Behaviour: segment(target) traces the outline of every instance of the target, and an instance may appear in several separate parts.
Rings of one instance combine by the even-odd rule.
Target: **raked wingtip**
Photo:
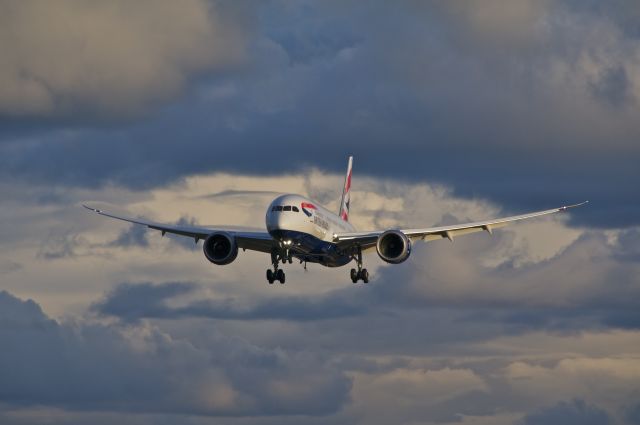
[[[101,211],[100,210],[89,206],[83,203],[84,204],[81,204],[83,207],[89,210],[97,213],[101,213]]]
[[[559,209],[561,211],[565,211],[569,209],[579,207],[585,205],[589,203],[589,200],[586,200],[580,203],[564,206]]]

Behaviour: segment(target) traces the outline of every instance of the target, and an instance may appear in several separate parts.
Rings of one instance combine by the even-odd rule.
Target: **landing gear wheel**
[[[356,260],[357,264],[357,270],[352,268],[350,272],[350,276],[353,283],[357,283],[360,279],[365,283],[369,283],[369,274],[367,269],[362,268],[363,263],[362,260],[362,251],[360,245],[357,248],[357,256],[351,256]]]
[[[273,284],[273,283],[275,279],[274,272],[270,269],[269,268],[266,272],[266,277],[269,283],[269,284]]]
[[[281,269],[279,269],[275,274],[276,279],[279,280],[280,283],[283,284],[285,283],[285,274],[283,270]]]
[[[369,274],[367,270],[368,269],[362,269],[360,272],[360,277],[364,283],[368,283],[369,281]]]

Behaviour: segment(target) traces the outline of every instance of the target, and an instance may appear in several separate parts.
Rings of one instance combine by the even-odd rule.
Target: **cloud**
[[[111,244],[115,246],[130,247],[134,246],[141,247],[148,247],[149,243],[146,237],[147,233],[147,229],[145,226],[135,225],[131,225],[128,230],[123,230],[115,240]]]
[[[458,422],[465,411],[465,406],[458,406],[457,415],[447,418],[438,418],[438,406],[448,401],[457,399],[466,394],[488,390],[483,379],[470,370],[445,368],[433,370],[414,368],[396,368],[385,372],[377,371],[373,373],[354,373],[354,397],[356,401],[351,408],[362,413],[361,423],[371,423],[380,424],[392,422],[401,423],[408,423],[414,418],[420,417],[423,421],[438,419],[448,422]],[[402,406],[401,410],[396,408]]]
[[[38,299],[38,304],[2,294],[12,302],[0,301],[5,333],[0,335],[1,345],[15,347],[0,366],[12,382],[21,381],[20,394],[9,393],[0,409],[0,421],[15,424],[39,423],[44,415],[56,423],[134,421],[146,424],[166,420],[179,424],[207,423],[212,415],[223,425],[260,424],[329,423],[413,423],[426,420],[437,423],[512,424],[566,400],[580,399],[614,417],[634,405],[638,345],[635,229],[602,232],[568,228],[566,216],[561,215],[449,242],[417,243],[407,264],[387,266],[373,252],[364,259],[374,278],[369,285],[351,285],[347,270],[287,265],[287,285],[267,285],[263,276],[269,258],[259,253],[244,252],[229,267],[212,267],[199,253],[183,249],[151,232],[146,247],[124,247],[111,243],[129,225],[97,216],[74,204],[83,199],[104,199],[127,208],[129,213],[168,223],[185,216],[204,223],[216,222],[245,224],[261,222],[267,200],[233,195],[220,202],[204,197],[214,188],[262,191],[274,186],[297,192],[311,191],[336,208],[343,176],[314,170],[306,174],[285,176],[201,175],[142,194],[121,188],[74,189],[40,202],[47,188],[15,187],[6,191],[11,209],[0,211],[7,226],[1,256],[28,266],[3,276],[3,284],[13,292]],[[475,220],[500,214],[499,206],[478,198],[472,201],[454,196],[448,187],[362,178],[353,196],[354,220],[361,228]],[[50,261],[34,257],[50,229],[67,229],[79,243],[73,247],[74,256]],[[65,376],[65,391],[53,385]],[[45,329],[33,337],[31,328]],[[45,385],[30,376],[45,377]],[[67,319],[52,320],[50,313]]]
[[[501,235],[496,239],[470,236],[458,245],[446,246],[432,244],[421,249],[416,249],[405,267],[381,269],[381,280],[401,282],[406,288],[388,286],[387,297],[400,296],[408,303],[421,301],[430,305],[483,305],[497,307],[518,305],[522,308],[548,308],[567,311],[572,308],[589,308],[599,306],[608,309],[614,305],[613,311],[636,309],[629,301],[637,296],[637,263],[618,263],[616,245],[609,246],[603,234],[587,233],[550,259],[516,268],[508,262],[498,266],[492,265],[485,267],[479,258],[471,259],[468,254],[499,249]]]
[[[483,43],[490,46],[510,47],[510,48],[526,46],[540,41],[548,14],[551,8],[552,2],[547,0],[516,0],[505,3],[499,0],[474,0],[463,3],[449,2],[441,2],[438,6],[442,8],[453,25],[457,25],[457,30],[465,35],[465,41],[471,43]]]
[[[421,347],[421,343],[410,338],[411,332],[418,332],[435,346],[464,341],[469,343],[503,335],[522,335],[541,330],[568,336],[580,332],[639,328],[640,318],[637,313],[638,286],[635,281],[637,264],[616,261],[616,244],[603,251],[604,240],[601,235],[589,235],[578,239],[550,259],[518,267],[507,264],[500,267],[483,265],[482,252],[493,252],[503,241],[497,234],[492,238],[470,238],[453,246],[437,242],[416,248],[407,265],[374,267],[372,284],[329,288],[318,293],[280,295],[269,292],[238,297],[221,291],[208,291],[207,285],[191,283],[120,284],[92,307],[96,313],[124,320],[202,318],[226,321],[256,322],[274,320],[297,324],[308,322],[310,327],[319,329],[340,320],[343,326],[328,332],[339,340],[354,332],[373,343],[372,350],[385,349],[374,341],[391,341],[402,346]],[[305,276],[305,282],[322,281],[322,275]],[[390,329],[404,322],[406,332],[396,333]],[[366,258],[369,263],[376,262],[375,253]],[[434,325],[424,329],[418,323],[430,323]],[[370,327],[363,323],[378,323]]]
[[[125,320],[199,318],[240,321],[276,320],[288,322],[346,320],[356,323],[372,314],[391,315],[418,314],[424,320],[439,320],[456,328],[472,327],[478,321],[477,335],[520,334],[540,329],[562,333],[609,328],[637,329],[638,325],[635,239],[637,232],[633,229],[612,233],[567,228],[566,214],[519,224],[488,234],[471,235],[454,241],[416,242],[410,259],[400,266],[384,265],[373,251],[365,256],[365,263],[373,275],[373,284],[355,289],[348,284],[348,269],[316,270],[313,266],[303,275],[299,264],[286,267],[290,283],[277,290],[268,292],[263,276],[269,259],[261,253],[241,253],[237,261],[226,267],[214,267],[204,260],[199,248],[188,238],[180,239],[189,250],[177,249],[176,244],[160,237],[159,232],[151,232],[146,247],[123,250],[109,244],[124,225],[80,210],[78,214],[87,223],[78,230],[76,238],[93,241],[91,245],[75,247],[77,254],[84,256],[108,256],[115,283],[95,289],[94,295],[105,297],[93,307],[96,312]],[[288,187],[293,191],[310,190],[329,202],[329,208],[336,209],[341,177],[314,172],[306,176],[260,178],[220,175],[192,177],[175,186],[149,192],[146,201],[127,194],[124,204],[133,210],[127,214],[171,223],[188,212],[195,215],[187,223],[214,221],[239,225],[262,223],[267,200],[233,196],[229,202],[213,202],[201,196],[213,187]],[[480,200],[470,201],[455,197],[443,186],[409,185],[377,179],[360,179],[359,188],[353,192],[353,221],[360,229],[426,226],[443,222],[464,222],[503,215],[495,205]],[[184,293],[163,292],[167,282],[189,282]],[[246,288],[248,294],[238,297],[234,282]],[[112,287],[123,282],[147,282],[134,291],[135,283]],[[431,338],[448,338],[434,329]],[[207,290],[213,282],[216,290]],[[581,214],[581,208],[570,214]]]
[[[22,301],[3,290],[0,293],[0,303],[3,307],[0,311],[0,322],[4,331],[13,328],[18,329],[23,328],[30,329],[28,328],[44,329],[56,326],[55,322],[47,318],[42,311],[39,305],[32,300]]]
[[[467,7],[438,3],[379,3],[367,10],[346,3],[286,5],[276,2],[257,8],[240,8],[247,16],[258,15],[247,36],[249,69],[198,79],[185,72],[184,81],[194,89],[147,119],[105,127],[83,122],[77,125],[40,121],[25,128],[7,117],[0,140],[0,168],[6,177],[77,187],[97,187],[111,183],[135,189],[159,187],[197,173],[220,171],[268,175],[306,171],[312,166],[343,174],[344,159],[350,152],[356,156],[354,188],[361,175],[446,184],[465,198],[484,197],[520,211],[590,199],[594,202],[574,221],[578,224],[610,228],[636,225],[640,209],[635,196],[637,140],[640,135],[637,117],[640,53],[627,20],[611,18],[621,6],[597,7],[581,2],[537,2],[517,0],[502,8],[499,2],[470,2]],[[288,161],[264,161],[276,152],[287,152]]]
[[[4,53],[0,67],[0,115],[7,117],[67,117],[77,114],[88,116],[126,117],[143,112],[148,106],[166,101],[181,93],[194,75],[239,64],[244,52],[244,32],[241,21],[229,22],[233,15],[223,13],[228,9],[202,0],[187,0],[179,5],[171,1],[111,2],[107,4],[69,0],[52,3],[31,0],[20,2],[3,2],[0,6],[0,50]]]
[[[366,308],[362,303],[332,295],[315,298],[291,296],[287,297],[271,297],[265,300],[250,302],[231,299],[201,298],[176,304],[176,297],[196,294],[199,287],[191,283],[170,282],[159,284],[142,283],[132,284],[127,283],[118,285],[115,289],[106,295],[103,300],[93,305],[92,309],[99,314],[117,317],[127,321],[135,321],[146,318],[165,319],[172,319],[194,317],[228,320],[279,320],[306,321],[335,319],[364,314]]]
[[[1,260],[0,263],[0,274],[6,274],[17,271],[23,268],[23,266],[19,263],[14,261],[8,260]]]
[[[255,197],[264,196],[268,197],[273,198],[283,193],[282,192],[268,191],[244,190],[224,190],[216,193],[200,196],[203,198],[214,199],[218,198],[237,197]]]
[[[94,310],[102,314],[117,316],[129,321],[147,317],[163,317],[168,308],[164,303],[169,298],[192,292],[195,288],[193,284],[176,282],[157,285],[153,285],[149,283],[131,284],[122,284],[117,286],[104,300],[93,306]]]
[[[586,357],[564,358],[552,366],[538,365],[521,361],[517,361],[508,365],[504,371],[510,382],[511,388],[531,403],[549,403],[558,399],[579,398],[590,400],[597,400],[606,405],[614,405],[620,403],[632,394],[637,387],[635,382],[638,378],[638,359],[623,356],[619,358],[590,358]],[[553,392],[545,393],[548,388],[553,388]]]
[[[544,410],[527,415],[521,422],[522,425],[607,425],[612,423],[610,416],[606,411],[596,406],[590,405],[581,400],[574,400],[571,402],[561,402]]]
[[[345,401],[351,384],[348,378],[316,355],[303,351],[293,352],[263,349],[211,330],[216,336],[212,347],[172,338],[155,327],[146,325],[123,327],[82,322],[59,323],[47,317],[35,302],[21,300],[2,290],[0,294],[0,338],[3,346],[12,348],[0,352],[0,368],[3,378],[0,384],[0,392],[4,406],[50,406],[73,410],[103,410],[149,413],[176,413],[198,415],[287,415],[292,414],[323,415],[335,412]]]
[[[594,95],[598,98],[602,99],[615,107],[620,107],[633,100],[633,88],[624,67],[619,66],[611,68],[602,71],[599,79],[591,84],[591,88]]]
[[[442,423],[485,425],[602,419],[636,422],[639,332],[638,165],[640,62],[637,1],[545,1],[389,2],[374,0],[364,9],[359,2],[225,2],[110,4],[61,3],[57,8],[30,2],[2,6],[0,47],[8,53],[0,69],[0,241],[1,287],[22,298],[0,292],[0,423],[160,423],[199,425],[215,420],[220,425]],[[573,212],[460,239],[415,245],[408,263],[391,267],[371,253],[364,258],[373,278],[369,285],[351,285],[347,270],[287,265],[287,285],[267,285],[263,278],[269,256],[245,251],[228,267],[212,267],[188,238],[184,249],[156,233],[93,215],[73,204],[89,199],[106,200],[156,221],[263,226],[268,191],[307,193],[336,211],[347,154],[355,155],[352,217],[358,228],[417,227],[502,216],[589,199],[593,202]],[[94,50],[68,52],[67,46],[81,38]],[[32,11],[48,17],[35,21]]]
[[[633,425],[640,424],[640,404],[635,404],[637,405],[625,409],[625,416],[628,422]]]
[[[82,242],[81,238],[77,235],[72,233],[67,233],[61,234],[56,231],[50,233],[39,248],[37,256],[49,260],[54,260],[69,257],[76,257],[76,249]]]

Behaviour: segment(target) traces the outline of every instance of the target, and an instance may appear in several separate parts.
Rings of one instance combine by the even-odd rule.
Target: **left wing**
[[[91,207],[83,204],[83,207],[96,213],[103,216],[141,225],[147,226],[148,228],[161,231],[162,235],[169,233],[193,238],[197,242],[201,239],[205,239],[211,234],[217,232],[224,232],[234,236],[239,248],[269,253],[274,245],[274,241],[268,232],[238,230],[240,229],[215,228],[167,224],[160,223],[141,218],[133,218],[107,212],[101,209]]]
[[[431,241],[446,238],[452,241],[454,237],[482,231],[486,231],[490,234],[494,228],[502,227],[512,222],[565,211],[571,208],[577,207],[585,204],[589,201],[586,201],[581,203],[567,206],[503,218],[489,220],[469,223],[418,229],[401,229],[400,231],[413,240],[418,240]],[[373,231],[367,232],[335,233],[333,239],[339,246],[344,247],[352,245],[359,245],[364,249],[373,247],[376,243],[378,238],[384,231]]]

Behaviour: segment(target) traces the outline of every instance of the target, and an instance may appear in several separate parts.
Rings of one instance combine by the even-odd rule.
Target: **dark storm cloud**
[[[181,100],[141,121],[107,128],[62,123],[56,131],[13,132],[3,137],[0,164],[6,177],[92,187],[110,182],[134,188],[148,188],[164,184],[189,174],[217,170],[261,175],[305,170],[311,165],[342,173],[347,153],[356,155],[356,174],[452,184],[459,195],[487,197],[518,211],[587,199],[594,201],[585,212],[574,218],[575,223],[611,227],[634,225],[640,215],[634,182],[638,180],[638,143],[637,104],[630,100],[638,82],[632,70],[638,53],[633,41],[633,14],[623,13],[626,2],[607,5],[577,2],[533,2],[521,0],[513,8],[485,7],[491,14],[476,13],[482,2],[471,2],[463,9],[436,3],[399,3],[375,2],[365,9],[351,3],[303,4],[264,3],[255,9],[258,19],[248,55],[252,62],[241,72],[200,79],[198,87]],[[506,45],[498,40],[517,40]]]
[[[0,321],[3,330],[26,328],[32,328],[43,329],[55,327],[55,322],[47,318],[42,311],[39,305],[32,300],[23,301],[13,296],[5,290],[0,291],[0,303],[3,307],[0,310]]]
[[[171,282],[160,285],[154,285],[150,283],[129,284],[125,283],[118,286],[102,301],[93,306],[94,310],[106,315],[117,316],[130,321],[148,317],[164,317],[169,309],[165,302],[172,297],[189,293],[195,289],[195,285],[190,283]]]
[[[594,95],[609,103],[615,107],[619,107],[623,106],[628,102],[633,101],[632,87],[624,67],[619,66],[613,68],[607,69],[603,71],[599,79],[593,83],[591,87]]]
[[[154,328],[108,326],[83,322],[59,323],[47,317],[34,301],[22,301],[3,290],[0,294],[0,340],[6,349],[0,350],[0,398],[4,406],[51,406],[75,410],[99,410],[234,416],[294,414],[323,415],[336,412],[345,401],[350,388],[350,380],[319,356],[302,351],[267,350],[224,335],[209,327],[209,337],[213,336],[213,347],[202,346],[196,341],[187,342],[173,339]],[[183,290],[180,285],[163,288],[173,293]]]
[[[554,406],[548,408],[541,411],[529,414],[522,420],[521,425],[608,425],[612,423],[610,416],[606,411],[596,406],[588,404],[582,400],[575,400],[570,402],[561,402]]]
[[[197,317],[230,320],[283,320],[302,321],[325,320],[361,315],[366,311],[365,304],[337,296],[322,297],[317,299],[302,297],[272,298],[260,301],[252,305],[242,306],[236,301],[229,299],[216,300],[212,299],[193,301],[184,306],[172,307],[166,303],[174,297],[194,292],[198,287],[191,283],[176,283],[157,284],[145,283],[119,285],[100,302],[94,304],[93,310],[101,314],[118,317],[124,320],[131,321],[147,318],[172,319],[183,317]]]
[[[629,0],[614,0],[604,3],[597,0],[572,0],[566,2],[569,7],[577,11],[589,11],[603,17],[611,20],[615,22],[617,27],[621,29],[631,40],[640,39],[640,9],[637,3]]]
[[[635,425],[640,424],[640,404],[637,404],[637,405],[627,408],[625,412],[625,417],[628,422],[633,425]]]

